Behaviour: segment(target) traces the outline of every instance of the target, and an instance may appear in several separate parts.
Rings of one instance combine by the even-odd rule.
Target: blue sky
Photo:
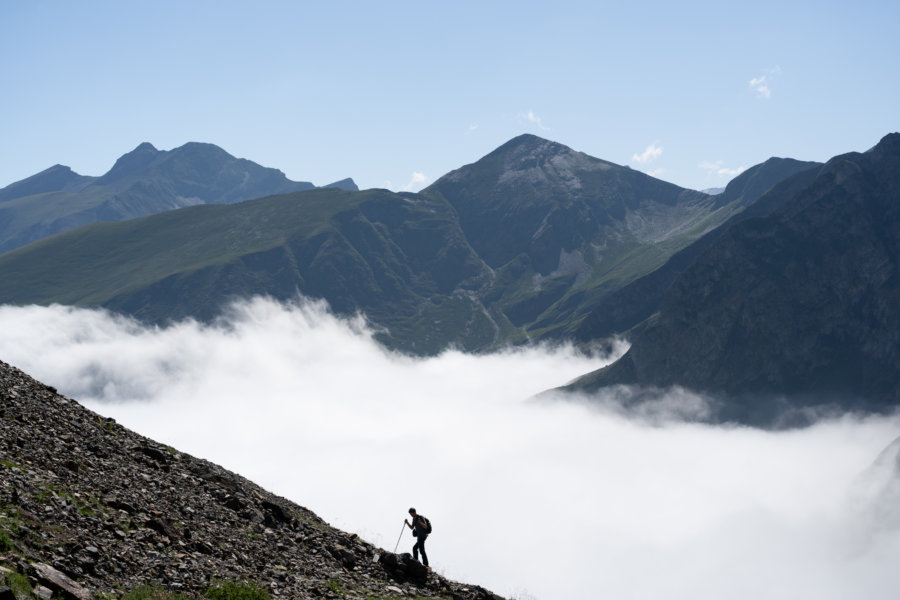
[[[3,2],[0,10],[0,188],[60,162],[87,176],[106,172],[118,157],[146,140],[165,151],[193,140],[218,144],[232,154],[283,170],[290,178],[324,184],[350,175],[363,188],[419,189],[452,169],[473,162],[519,133],[534,133],[594,156],[642,170],[682,186],[701,189],[725,184],[736,173],[773,155],[820,161],[847,151],[868,149],[888,132],[900,130],[900,4],[881,1],[841,2],[545,2],[174,2],[159,0],[152,2]]]

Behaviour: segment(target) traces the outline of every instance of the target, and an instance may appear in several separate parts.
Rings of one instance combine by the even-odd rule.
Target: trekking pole
[[[394,554],[396,554],[397,550],[399,546],[399,543],[402,538],[403,532],[406,524],[405,521],[403,525],[401,528],[401,532],[396,545],[395,546]]]

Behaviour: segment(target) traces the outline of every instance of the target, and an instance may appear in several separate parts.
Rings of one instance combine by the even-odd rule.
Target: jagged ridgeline
[[[96,222],[119,221],[197,204],[227,204],[268,195],[315,188],[312,183],[289,180],[281,171],[261,166],[249,160],[236,158],[215,145],[193,142],[169,151],[161,151],[146,142],[118,159],[110,171],[100,177],[83,176],[62,165],[57,165],[0,190],[0,252],[8,251],[53,234]],[[357,190],[351,178],[325,186]]]
[[[463,586],[428,571],[408,555],[396,555],[329,526],[309,510],[270,493],[251,482],[216,465],[152,441],[90,411],[8,365],[0,361],[0,597],[4,584],[27,599],[35,588],[40,598],[113,598],[141,586],[155,586],[161,590],[217,598],[313,598],[334,597],[393,599],[404,597],[469,600],[500,600],[497,596],[477,586]],[[241,594],[231,596],[215,590],[225,584]]]
[[[793,160],[755,172],[716,197],[688,190],[534,136],[517,137],[475,163],[449,173],[419,194],[329,189],[310,190],[227,205],[194,206],[119,223],[98,224],[70,231],[0,255],[0,303],[101,306],[157,323],[185,317],[214,318],[226,302],[260,293],[285,300],[301,295],[326,299],[337,313],[364,312],[379,330],[379,339],[391,347],[418,354],[436,353],[451,345],[474,351],[533,340],[574,338],[586,317],[607,297],[660,267],[674,254],[752,204],[761,193],[782,178],[811,167]],[[602,330],[602,336],[628,331],[656,309],[661,293],[651,303]],[[141,154],[111,172],[128,171]],[[590,338],[601,337],[589,324]]]

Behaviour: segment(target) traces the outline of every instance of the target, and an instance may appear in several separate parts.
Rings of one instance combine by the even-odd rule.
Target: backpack
[[[432,533],[432,526],[430,520],[426,517],[419,515],[419,517],[424,523],[424,531],[427,535]]]

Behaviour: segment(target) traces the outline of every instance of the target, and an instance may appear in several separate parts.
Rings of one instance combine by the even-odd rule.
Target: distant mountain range
[[[605,297],[663,265],[670,256],[744,209],[749,200],[746,193],[723,197],[687,190],[529,134],[512,140],[475,163],[449,173],[419,194],[398,194],[386,191],[309,190],[223,206],[196,206],[117,223],[98,224],[70,231],[0,256],[0,302],[99,305],[158,323],[187,316],[212,319],[227,300],[261,293],[285,300],[300,294],[326,299],[339,313],[364,312],[381,331],[378,337],[391,347],[414,353],[437,353],[452,344],[471,351],[539,339],[572,337],[587,314]],[[144,169],[147,149],[120,160],[110,176]]]
[[[147,142],[119,158],[111,170],[101,177],[82,176],[61,165],[56,165],[33,176],[0,189],[0,252],[4,252],[60,232],[101,221],[119,221],[198,204],[228,204],[263,196],[315,188],[312,183],[291,181],[279,170],[264,167],[245,159],[237,159],[213,144],[189,143],[170,151],[160,151]],[[345,179],[325,187],[357,190],[353,179]]]
[[[338,314],[365,313],[385,345],[414,354],[432,354],[452,346],[475,352],[541,340],[572,340],[589,345],[623,334],[635,343],[621,361],[566,388],[589,392],[608,385],[682,386],[704,392],[728,394],[734,404],[721,407],[717,417],[766,424],[783,414],[782,406],[819,406],[840,395],[844,407],[884,408],[900,401],[897,282],[897,134],[891,134],[869,153],[838,156],[825,164],[775,157],[746,170],[715,196],[686,189],[531,135],[519,136],[474,163],[452,171],[418,194],[382,190],[308,189],[231,204],[192,206],[119,222],[87,225],[0,255],[0,302],[101,306],[157,323],[189,316],[212,320],[227,301],[262,293],[285,301],[301,295],[326,299]],[[143,173],[182,173],[184,157],[211,148],[188,144],[171,156],[143,146],[121,159],[109,173],[89,184],[103,190]],[[16,198],[37,198],[48,189],[85,189],[82,177],[58,169],[1,191],[0,211]],[[237,191],[196,176],[196,185],[164,196],[200,199],[194,204],[234,201]],[[276,170],[272,187],[288,184]],[[217,188],[207,196],[185,190]],[[190,178],[167,176],[183,187]]]

